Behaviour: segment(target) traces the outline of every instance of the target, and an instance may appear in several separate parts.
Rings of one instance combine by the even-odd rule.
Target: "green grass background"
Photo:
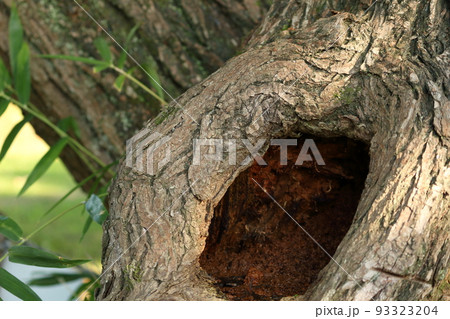
[[[76,183],[59,158],[42,177],[21,197],[16,197],[22,187],[28,175],[39,160],[48,150],[48,145],[36,135],[31,125],[27,123],[16,138],[4,159],[0,163],[0,212],[14,219],[22,228],[25,236],[50,218],[63,211],[85,200],[85,195],[80,191],[75,192],[52,213],[42,219],[43,214],[59,199],[71,189]],[[101,226],[93,222],[91,228],[81,243],[80,240],[81,234],[87,215],[86,211],[82,214],[81,208],[77,208],[43,230],[30,240],[43,248],[70,258],[85,259],[92,259],[97,265],[100,261],[101,251]],[[23,118],[20,110],[15,105],[9,105],[7,110],[0,118],[0,147],[14,125]]]

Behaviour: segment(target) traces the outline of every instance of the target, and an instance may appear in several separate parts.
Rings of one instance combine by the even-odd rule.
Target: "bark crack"
[[[375,267],[371,269],[374,270],[384,274],[391,277],[397,278],[401,280],[406,280],[418,283],[427,285],[432,286],[432,283],[423,279],[419,278],[416,276],[404,275],[392,272],[381,268]]]

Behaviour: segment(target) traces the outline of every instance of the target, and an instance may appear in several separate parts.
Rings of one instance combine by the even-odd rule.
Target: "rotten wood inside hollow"
[[[368,170],[368,150],[365,144],[345,138],[314,139],[326,165],[317,165],[316,161],[304,162],[301,166],[295,164],[305,138],[297,140],[297,146],[288,147],[288,165],[280,165],[280,150],[278,146],[271,146],[263,158],[269,165],[261,166],[256,163],[238,176],[216,208],[204,251],[200,258],[201,266],[217,280],[217,286],[232,300],[275,300],[285,296],[303,294],[316,277],[319,272],[330,260],[329,256],[266,194],[260,188],[253,180],[261,184],[316,241],[332,256],[351,224],[364,186]]]

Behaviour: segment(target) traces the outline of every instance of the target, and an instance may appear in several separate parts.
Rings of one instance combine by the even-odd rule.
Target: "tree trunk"
[[[203,157],[200,166],[194,163],[193,139],[248,139],[253,146],[263,138],[262,153],[269,149],[268,140],[276,138],[296,138],[306,134],[314,139],[344,137],[361,142],[369,147],[370,164],[362,193],[349,229],[334,253],[333,258],[301,295],[292,299],[327,300],[396,300],[433,298],[448,269],[449,259],[449,160],[450,116],[448,59],[449,55],[449,5],[445,0],[378,1],[351,7],[354,13],[329,11],[321,16],[324,1],[275,1],[265,19],[249,41],[248,51],[230,60],[216,72],[184,93],[177,101],[184,109],[177,111],[173,102],[162,122],[149,122],[134,138],[133,157],[121,163],[110,193],[110,216],[105,224],[102,285],[97,298],[103,300],[208,300],[229,298],[217,284],[218,278],[201,268],[200,259],[212,232],[211,221],[217,217],[221,200],[237,178],[253,165],[250,160],[244,165],[229,165],[230,154],[223,162]],[[166,150],[155,154],[161,160],[170,149],[170,159],[155,169],[144,171],[139,167],[143,150],[161,149]],[[245,147],[238,146],[236,158],[238,164],[249,155]],[[244,282],[266,276],[249,268]],[[272,185],[265,185],[264,175],[258,175],[260,184],[270,192]],[[156,132],[166,137],[162,145],[155,137]],[[271,202],[263,191],[256,197]],[[285,208],[282,201],[277,212],[283,216]]]
[[[238,50],[242,42],[261,19],[268,7],[268,1],[188,1],[180,0],[158,1],[103,0],[99,1],[79,1],[85,10],[95,17],[120,44],[124,45],[128,33],[136,24],[140,26],[128,49],[132,56],[142,65],[155,65],[163,86],[171,96],[175,97],[217,69]],[[113,72],[94,73],[90,66],[61,60],[46,60],[35,56],[32,61],[32,101],[53,123],[70,116],[76,120],[81,130],[81,143],[106,163],[110,163],[123,155],[126,140],[144,125],[145,121],[158,113],[159,103],[136,86],[126,83],[122,94],[112,87],[116,76]],[[89,57],[99,57],[92,41],[99,37],[108,38],[74,1],[36,1],[20,0],[16,2],[28,41],[34,54],[62,54]],[[8,62],[8,41],[7,30],[9,11],[12,1],[6,0],[0,3],[0,58]],[[92,173],[75,154],[67,147],[61,158],[78,181]],[[39,121],[32,121],[33,126],[41,137],[51,145],[59,138],[53,131]],[[150,83],[142,71],[138,76],[145,84]],[[117,58],[121,51],[110,42]],[[128,68],[136,66],[129,60]],[[165,100],[171,101],[167,94]]]
[[[139,163],[142,151],[162,146],[153,133],[165,135],[163,149],[171,151],[170,160],[149,175],[136,166],[136,158],[121,163],[110,196],[110,217],[105,224],[102,287],[97,296],[101,300],[146,300],[276,299],[298,294],[290,299],[377,300],[440,298],[440,286],[449,267],[448,217],[450,111],[448,61],[449,4],[444,0],[345,1],[335,0],[275,1],[267,13],[269,1],[140,1],[117,0],[111,1],[79,1],[121,44],[134,24],[142,23],[129,51],[140,63],[156,63],[164,87],[174,98],[186,90],[159,120],[143,124],[158,112],[158,103],[130,84],[121,95],[112,88],[113,73],[94,74],[90,67],[69,62],[34,59],[32,65],[33,87],[32,101],[53,121],[73,115],[82,130],[81,142],[107,163],[123,155],[126,139],[144,126],[134,139]],[[325,167],[307,166],[290,175],[310,181],[301,189],[285,183],[287,173],[269,163],[266,171],[249,162],[244,165],[229,165],[230,153],[223,162],[202,158],[201,165],[194,165],[193,141],[198,138],[248,140],[253,145],[264,138],[261,154],[267,160],[271,155],[270,138],[324,139]],[[96,56],[92,41],[103,33],[74,3],[58,1],[17,1],[28,39],[35,53]],[[303,287],[266,287],[268,275],[252,254],[260,248],[269,260],[280,257],[280,276],[269,283],[290,279]],[[67,151],[61,157],[78,181],[90,173],[73,154]],[[356,172],[342,161],[352,154],[363,157],[367,145],[370,162],[366,179],[363,166]],[[237,235],[247,238],[240,253],[230,252],[230,268],[217,264],[236,242]],[[45,125],[32,122],[38,133],[51,145],[57,138]],[[0,30],[6,31],[10,1],[0,2]],[[7,60],[7,35],[1,34],[0,57]],[[238,144],[237,164],[248,156],[247,148]],[[300,226],[310,232],[333,260],[303,233]],[[273,248],[277,239],[287,257],[283,260]],[[226,282],[221,272],[243,271]],[[294,257],[303,259],[294,264],[284,264]],[[255,182],[274,195],[273,201]],[[295,244],[302,243],[305,251],[297,252]],[[355,152],[347,152],[348,145],[357,145]],[[364,190],[356,181],[365,177]],[[224,63],[241,49],[245,52]],[[292,239],[292,250],[285,244]],[[283,209],[296,220],[289,219]],[[162,158],[165,152],[155,154]]]

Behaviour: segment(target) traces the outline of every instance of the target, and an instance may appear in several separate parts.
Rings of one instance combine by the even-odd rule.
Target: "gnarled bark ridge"
[[[233,58],[212,75],[186,92],[168,108],[174,110],[160,120],[148,122],[142,132],[141,140],[156,132],[171,139],[163,146],[171,150],[171,159],[153,175],[145,174],[122,163],[111,190],[110,216],[105,224],[102,287],[98,294],[99,300],[208,300],[224,298],[200,266],[199,262],[215,207],[235,178],[252,163],[242,166],[204,159],[200,165],[193,164],[193,141],[197,138],[249,139],[254,145],[259,140],[309,134],[324,137],[344,136],[370,144],[370,166],[364,189],[353,223],[334,256],[336,263],[330,261],[302,298],[316,300],[397,300],[426,298],[445,276],[449,261],[448,220],[450,115],[448,59],[450,51],[448,35],[449,7],[445,0],[376,1],[364,14],[369,4],[355,9],[355,13],[339,12],[303,24],[306,6],[308,12],[317,12],[324,1],[275,1],[260,28],[266,36],[255,33],[246,52]],[[287,27],[274,21],[283,18],[289,10],[291,24]],[[237,148],[237,163],[248,155],[244,148]],[[158,143],[153,140],[144,144],[144,149]]]

